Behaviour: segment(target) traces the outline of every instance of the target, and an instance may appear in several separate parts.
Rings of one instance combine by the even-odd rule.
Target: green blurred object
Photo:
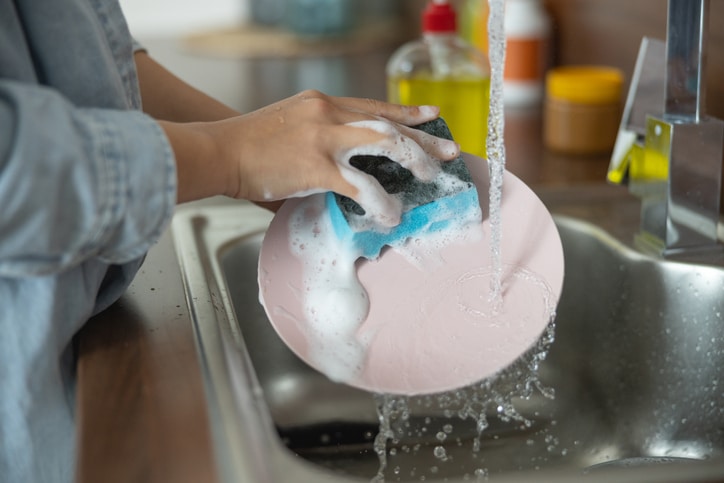
[[[338,36],[346,34],[354,27],[356,2],[352,0],[287,0],[284,18],[285,27],[298,35],[305,37],[317,37]]]
[[[460,37],[487,55],[488,51],[487,25],[488,19],[488,0],[463,0],[460,9],[460,18],[458,32]]]

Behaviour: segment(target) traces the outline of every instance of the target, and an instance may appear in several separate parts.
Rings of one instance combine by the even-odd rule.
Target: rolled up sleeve
[[[106,109],[78,108],[52,89],[0,79],[0,276],[23,276],[55,273],[77,265],[92,257],[110,263],[124,263],[142,256],[160,236],[172,216],[176,198],[176,174],[173,153],[163,131],[155,121],[141,112]]]

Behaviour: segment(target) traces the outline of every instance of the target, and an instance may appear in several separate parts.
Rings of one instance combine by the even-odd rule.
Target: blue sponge
[[[477,191],[462,157],[441,164],[441,172],[432,182],[424,182],[413,176],[410,171],[388,158],[379,156],[355,156],[349,161],[353,166],[375,177],[387,192],[399,198],[404,206],[400,224],[388,229],[365,229],[355,230],[353,226],[366,226],[364,209],[351,199],[331,192],[327,193],[326,204],[337,237],[346,245],[351,245],[363,258],[376,259],[385,245],[393,246],[402,244],[411,237],[441,231],[457,220],[469,220],[472,215],[479,217],[480,207]],[[426,132],[442,138],[453,139],[449,129],[442,117],[415,127]]]

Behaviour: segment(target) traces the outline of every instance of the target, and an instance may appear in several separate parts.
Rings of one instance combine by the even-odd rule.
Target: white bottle
[[[550,49],[551,21],[549,16],[540,0],[506,0],[504,20],[504,29],[506,37],[506,54],[504,74],[504,105],[512,107],[524,107],[539,106],[542,102],[544,95],[544,85],[545,73],[549,66],[550,60]]]

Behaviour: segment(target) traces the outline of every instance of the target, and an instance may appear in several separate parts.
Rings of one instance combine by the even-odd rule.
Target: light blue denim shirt
[[[176,195],[176,175],[172,151],[159,125],[140,111],[140,96],[133,58],[134,45],[116,0],[0,0],[0,482],[24,483],[69,482],[73,481],[75,441],[73,413],[74,377],[72,338],[85,321],[117,299],[134,275],[145,252],[164,230],[172,214]]]

